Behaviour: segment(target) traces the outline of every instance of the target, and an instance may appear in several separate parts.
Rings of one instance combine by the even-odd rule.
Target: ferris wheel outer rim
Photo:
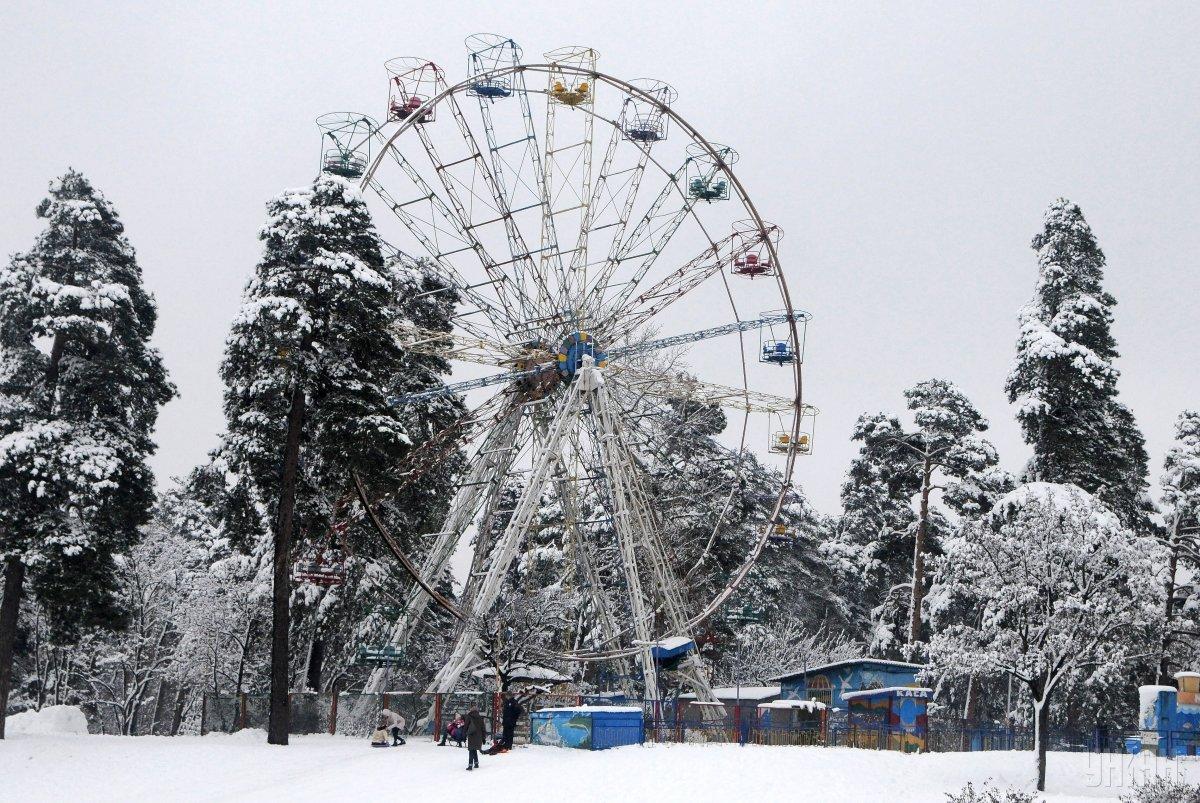
[[[480,81],[528,72],[549,74],[559,72],[601,81],[631,96],[657,107],[703,148],[729,179],[741,202],[763,235],[762,240],[774,264],[782,266],[774,238],[767,236],[769,227],[779,228],[765,222],[734,169],[722,159],[714,145],[674,109],[623,79],[595,70],[557,63],[519,64],[489,70],[469,77],[434,94],[398,125],[377,151],[359,182],[360,191],[365,191],[370,185],[387,152],[402,135],[423,121],[424,113],[454,95],[462,93]],[[786,455],[779,492],[774,506],[754,546],[733,577],[709,604],[686,624],[689,629],[708,619],[739,587],[760,557],[772,528],[772,522],[779,517],[786,500],[794,487],[793,479],[797,452],[790,449]],[[795,442],[802,428],[804,411],[802,358],[792,363],[795,392],[792,408],[791,438]],[[789,314],[788,327],[793,343],[800,343],[794,304],[781,267],[774,275],[786,310]]]

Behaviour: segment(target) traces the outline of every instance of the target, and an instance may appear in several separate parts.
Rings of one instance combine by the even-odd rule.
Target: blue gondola
[[[762,347],[761,362],[783,365],[795,362],[795,352],[791,345],[788,341],[766,341]]]
[[[512,91],[507,81],[500,79],[484,79],[469,85],[468,94],[493,100],[510,97],[512,93]]]

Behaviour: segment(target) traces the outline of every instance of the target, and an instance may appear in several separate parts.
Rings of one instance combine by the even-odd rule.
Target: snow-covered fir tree
[[[981,434],[989,424],[960,389],[945,379],[931,379],[917,383],[905,393],[915,426],[907,431],[897,418],[880,414],[860,416],[852,436],[863,444],[849,471],[842,490],[844,513],[839,538],[827,549],[842,556],[849,568],[870,584],[872,649],[893,650],[903,637],[910,647],[921,641],[926,574],[926,553],[936,551],[938,534],[946,531],[951,515],[977,515],[997,493],[1008,490],[1006,477],[994,469],[998,460],[994,447]]]
[[[387,400],[394,376],[404,367],[396,329],[393,287],[367,207],[357,190],[338,178],[321,176],[309,187],[286,191],[268,204],[268,220],[261,232],[265,253],[246,289],[243,306],[232,327],[221,372],[226,386],[227,450],[248,481],[273,527],[271,718],[268,741],[286,745],[288,732],[290,570],[294,533],[326,533],[333,511],[329,488],[346,486],[350,471],[359,471],[370,486],[379,480],[371,469],[392,464],[410,442],[399,413]]]
[[[1045,211],[1043,230],[1032,241],[1037,254],[1039,274],[1034,296],[1021,311],[1015,363],[1005,385],[1010,401],[1017,405],[1017,415],[1026,441],[1034,450],[1025,472],[1027,480],[1075,484],[1098,497],[1128,525],[1146,529],[1148,460],[1142,436],[1129,410],[1117,400],[1116,342],[1111,332],[1115,299],[1102,287],[1105,257],[1078,205],[1059,198]]]
[[[4,595],[0,610],[0,738],[3,732],[20,600],[28,588],[59,634],[95,625],[111,626],[121,621],[115,556],[135,544],[153,502],[153,477],[145,461],[155,451],[151,435],[160,407],[175,394],[157,351],[148,344],[156,324],[156,303],[143,287],[141,270],[115,208],[79,173],[72,170],[51,184],[49,195],[36,208],[46,227],[30,251],[16,256],[0,272],[0,507],[5,512],[0,530],[0,558],[4,563]]]
[[[934,632],[927,647],[934,671],[947,675],[1009,674],[1022,686],[1033,706],[1038,788],[1044,790],[1047,728],[1052,707],[1067,691],[1067,686],[1122,671],[1133,657],[1145,651],[1160,604],[1163,557],[1155,539],[1130,530],[1095,497],[1073,485],[1029,483],[1004,496],[985,519],[966,522],[961,533],[943,541],[944,554],[936,560],[936,580],[930,603]],[[964,600],[979,613],[963,619]]]
[[[1200,411],[1183,411],[1176,422],[1175,440],[1165,456],[1162,480],[1162,500],[1166,522],[1163,538],[1168,555],[1161,626],[1162,632],[1158,666],[1158,684],[1168,684],[1172,675],[1171,667],[1191,668],[1180,660],[1194,658],[1197,654],[1194,638],[1200,630],[1200,597],[1195,586],[1197,574],[1200,570]]]

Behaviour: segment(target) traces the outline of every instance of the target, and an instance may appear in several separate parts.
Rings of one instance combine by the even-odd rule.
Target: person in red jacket
[[[459,713],[451,722],[446,725],[439,746],[445,746],[447,743],[447,739],[455,741],[460,749],[463,745],[465,737],[465,720],[463,714]]]

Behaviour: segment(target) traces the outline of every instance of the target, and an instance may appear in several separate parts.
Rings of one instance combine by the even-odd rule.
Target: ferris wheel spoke
[[[499,332],[508,329],[511,316],[507,311],[482,294],[476,288],[480,285],[473,285],[467,282],[455,267],[450,257],[453,252],[442,252],[435,236],[431,237],[431,230],[436,233],[437,225],[429,221],[424,221],[412,214],[410,208],[396,201],[375,179],[369,184],[422,246],[432,264],[446,282],[477,308],[474,312],[482,312],[490,325],[491,329],[475,320],[467,320],[468,313],[455,316],[455,324],[476,337],[489,340],[499,339]]]
[[[423,125],[414,127],[449,202],[446,214],[454,220],[461,236],[474,253],[490,279],[499,283],[498,290],[504,293],[510,287],[516,296],[517,318],[513,321],[514,325],[530,318],[537,317],[538,307],[529,297],[523,283],[514,282],[503,272],[500,261],[492,256],[475,231],[495,222],[503,222],[510,229],[511,215],[506,206],[501,208],[485,203],[490,220],[476,221],[456,186],[460,181],[451,172],[452,165],[445,162],[440,156],[427,127]],[[493,178],[473,137],[466,142],[471,151],[469,156],[457,160],[456,164],[470,163],[475,170],[482,170],[491,189]],[[465,120],[461,120],[461,111],[451,97],[451,106],[457,118],[465,128]],[[518,267],[521,260],[514,254],[511,264]],[[480,197],[467,186],[473,200]],[[515,311],[506,305],[510,314]],[[503,197],[495,199],[503,204]]]
[[[683,372],[659,371],[615,363],[609,367],[609,372],[620,380],[623,385],[641,394],[665,400],[692,402],[705,405],[715,405],[748,412],[781,413],[795,411],[796,399],[741,388],[703,382]]]
[[[706,248],[675,271],[633,297],[626,296],[614,300],[611,306],[607,308],[604,319],[611,328],[610,338],[615,339],[627,336],[646,324],[664,310],[713,277],[721,274],[731,257],[736,257],[739,253],[732,250],[736,236],[732,235],[718,242],[710,242]]]
[[[619,308],[647,274],[693,208],[696,200],[683,191],[679,184],[683,169],[667,175],[663,186],[648,209],[642,215],[631,233],[623,239],[614,239],[609,255],[597,273],[589,292],[589,303],[597,307],[603,306],[611,288],[617,288],[613,302],[606,304],[610,308]],[[618,270],[626,263],[632,264],[632,273],[619,282],[614,282]],[[680,202],[677,206],[670,203],[672,198],[678,198]]]
[[[470,286],[453,266],[452,258],[470,251],[483,267],[505,316],[497,326],[505,332],[517,323],[528,302],[518,294],[518,299],[510,299],[510,288],[517,289],[468,226],[470,221],[464,219],[465,212],[456,213],[428,183],[406,157],[391,143],[384,148],[421,194],[412,200],[398,203],[388,195],[381,195],[392,210],[418,240],[434,262],[447,269],[452,276],[457,277],[457,285],[463,289]],[[433,213],[427,222],[413,214],[412,209],[418,205],[427,205]],[[379,193],[382,185],[372,177],[371,186]],[[444,187],[448,185],[448,179],[439,171],[439,176]],[[450,184],[447,193],[458,200]],[[424,137],[424,126],[415,126]],[[451,239],[450,243],[442,245],[444,239]]]
[[[588,244],[588,227],[583,223],[588,219],[592,190],[592,172],[595,100],[597,86],[582,90],[578,100],[565,105],[559,100],[567,96],[558,88],[565,81],[570,87],[567,94],[579,90],[575,84],[578,74],[552,68],[548,76],[547,87],[546,120],[544,129],[543,174],[542,184],[544,207],[542,226],[542,248],[559,254],[559,270],[563,269],[561,262],[560,220],[576,216],[579,222],[566,229],[579,231],[575,246],[569,264],[585,264]],[[560,310],[573,309],[572,299],[576,298],[570,273],[564,272],[557,300]],[[582,123],[578,134],[561,138],[557,118],[561,109],[579,113],[566,116]],[[582,49],[567,58],[578,62],[574,66],[594,69],[596,53]],[[554,62],[552,54],[546,54]],[[562,179],[556,186],[556,178]]]
[[[555,293],[541,273],[547,265],[557,278],[559,288],[567,280],[554,231],[544,232],[543,240],[536,251],[529,248],[516,221],[516,214],[535,211],[544,221],[547,216],[547,195],[544,185],[545,175],[523,73],[519,72],[513,80],[515,90],[522,113],[524,128],[523,135],[504,143],[498,139],[490,101],[480,96],[479,106],[489,153],[498,205],[508,210],[505,220],[512,254],[512,264],[519,281],[524,284],[526,275],[535,287],[539,307],[545,315],[552,310]],[[505,182],[506,167],[511,167],[504,152],[518,146],[521,151],[510,189]],[[464,137],[474,137],[461,114],[456,111]],[[525,169],[528,164],[535,186],[531,186]],[[520,189],[526,197],[515,204]]]
[[[608,144],[587,210],[583,228],[589,236],[603,231],[610,242],[606,266],[620,245],[633,210],[647,165],[651,162],[649,144],[639,144],[636,162],[630,166],[619,167],[614,164],[618,145],[624,138],[621,126],[613,125]],[[590,283],[588,253],[582,232],[572,257],[571,272],[578,275],[575,293],[586,298]]]
[[[474,134],[455,98],[451,97],[449,102],[451,110],[463,138],[470,148],[492,196],[498,217],[504,224],[513,266],[519,282],[524,276],[537,287],[538,312],[545,314],[551,311],[549,306],[552,293],[545,280],[535,268],[532,253],[517,224],[504,183],[502,170],[503,164],[492,141],[494,134],[488,139],[490,160],[485,160]],[[485,109],[485,134],[492,129],[486,122],[490,120],[490,109]],[[561,263],[558,267],[561,282]],[[526,295],[530,295],[528,288],[524,288]],[[492,224],[498,220],[487,221]]]

